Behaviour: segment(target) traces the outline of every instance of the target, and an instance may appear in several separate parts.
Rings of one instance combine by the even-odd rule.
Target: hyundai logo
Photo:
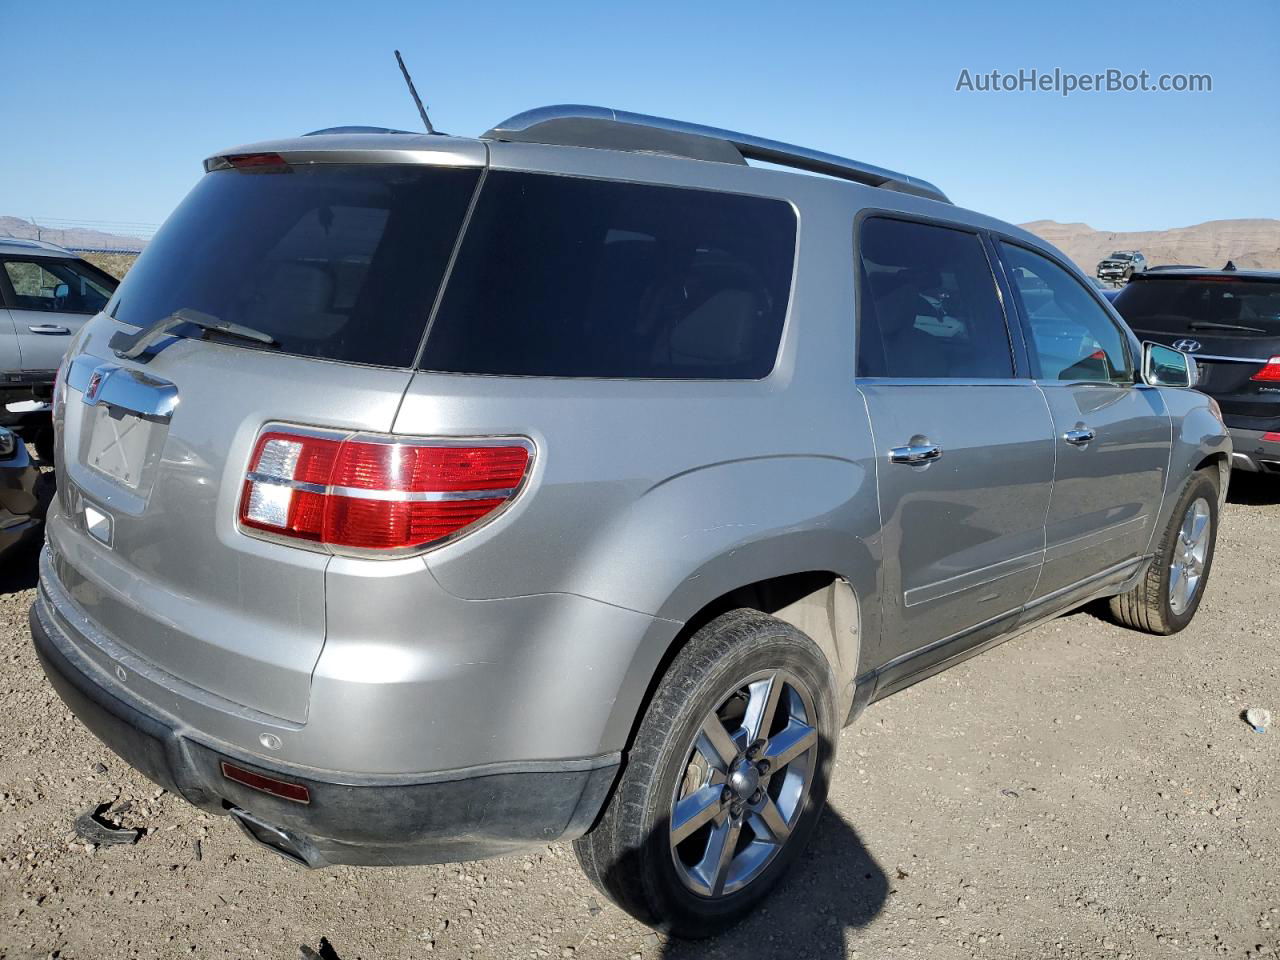
[[[1181,339],[1176,341],[1171,345],[1182,353],[1194,353],[1200,350],[1202,345],[1199,341],[1192,339]]]

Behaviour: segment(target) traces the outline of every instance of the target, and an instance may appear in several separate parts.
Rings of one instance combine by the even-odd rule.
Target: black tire
[[[1110,598],[1110,609],[1113,616],[1121,625],[1157,635],[1171,635],[1184,629],[1193,619],[1202,599],[1211,572],[1219,522],[1219,491],[1215,473],[1212,479],[1207,472],[1199,471],[1189,478],[1158,541],[1154,557],[1147,572],[1137,585],[1127,592]],[[1207,503],[1210,526],[1206,551],[1195,591],[1182,610],[1175,610],[1170,597],[1171,568],[1180,545],[1182,527],[1191,505],[1201,500]]]
[[[35,434],[33,442],[37,455],[42,465],[53,466],[55,453],[55,437],[53,427],[41,427]]]
[[[714,935],[742,919],[767,895],[805,847],[825,805],[836,734],[834,682],[825,656],[807,636],[780,620],[754,610],[739,609],[720,616],[697,631],[665,672],[643,717],[617,787],[594,829],[573,844],[584,871],[601,892],[643,923],[681,938],[700,938]],[[803,761],[808,778],[807,792],[794,804],[791,831],[740,889],[710,897],[697,895],[682,877],[670,831],[671,813],[678,788],[683,790],[698,755],[693,746],[706,719],[752,677],[774,671],[807,690],[817,740]],[[738,803],[736,823],[752,816]],[[743,843],[758,836],[754,831],[740,835]],[[686,842],[699,843],[697,833]],[[717,829],[714,820],[705,829]]]

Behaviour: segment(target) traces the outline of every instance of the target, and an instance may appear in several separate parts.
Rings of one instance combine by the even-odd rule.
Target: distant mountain
[[[7,236],[25,239],[40,239],[66,247],[108,250],[141,250],[147,242],[145,238],[107,232],[85,227],[70,227],[62,229],[33,225],[30,220],[9,216],[0,216],[0,237]]]
[[[1093,275],[1098,262],[1114,250],[1135,249],[1144,252],[1150,265],[1185,264],[1219,268],[1232,259],[1239,268],[1280,270],[1280,219],[1237,219],[1210,221],[1191,226],[1154,231],[1128,232],[1099,231],[1083,223],[1060,223],[1049,219],[1020,224],[1023,228],[1058,247],[1088,274]]]

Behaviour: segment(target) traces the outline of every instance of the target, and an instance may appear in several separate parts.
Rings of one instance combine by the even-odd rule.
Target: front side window
[[[1009,268],[1009,276],[1031,331],[1030,353],[1034,376],[1040,380],[1120,382],[1133,383],[1134,375],[1124,336],[1115,322],[1083,284],[1061,267],[1044,257],[1020,246],[1001,242],[1001,254]]]
[[[948,378],[1011,379],[1014,371],[1007,326],[990,265],[979,236],[963,230],[872,216],[863,222],[859,240],[860,297],[857,370],[859,376],[920,379]]]
[[[499,171],[486,178],[429,336],[420,367],[437,372],[515,376],[678,379],[761,379],[773,370],[788,304],[796,241],[796,216],[784,201],[725,193],[549,175]]]
[[[110,278],[74,261],[46,259],[42,260],[5,260],[3,266],[14,293],[13,305],[16,309],[58,313],[94,314],[101,310],[109,300],[115,284]]]

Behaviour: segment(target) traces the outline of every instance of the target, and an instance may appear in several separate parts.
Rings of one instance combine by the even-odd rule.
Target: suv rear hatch
[[[1250,430],[1272,430],[1280,419],[1280,362],[1271,364],[1272,358],[1280,357],[1280,274],[1249,273],[1237,275],[1219,273],[1139,273],[1112,302],[1139,338],[1165,344],[1194,355],[1202,373],[1197,388],[1219,400],[1227,425]]]
[[[244,153],[218,160],[154,238],[103,314],[90,323],[68,370],[57,411],[61,419],[59,474],[61,516],[50,528],[53,563],[61,585],[98,630],[175,677],[236,703],[294,722],[305,722],[311,675],[325,639],[324,579],[329,553],[247,537],[237,527],[237,506],[256,439],[266,423],[279,422],[357,432],[389,432],[408,382],[425,326],[484,164],[484,145],[456,140],[445,150],[377,151],[378,163],[349,162],[360,155],[317,139],[294,151]],[[110,339],[162,322],[178,311],[192,311],[258,332],[275,345],[192,326],[158,340],[136,360],[121,358]]]

